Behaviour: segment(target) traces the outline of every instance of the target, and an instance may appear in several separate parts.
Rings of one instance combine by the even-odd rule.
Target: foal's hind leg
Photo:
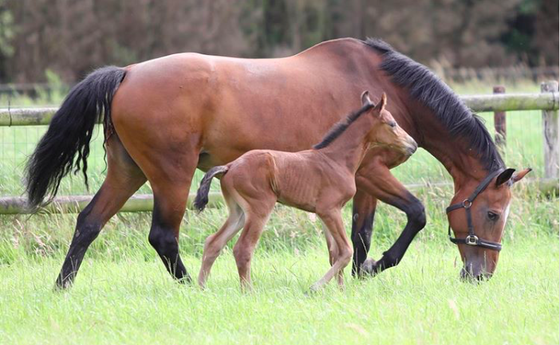
[[[71,244],[56,283],[57,288],[67,288],[72,284],[88,248],[98,235],[105,224],[122,206],[126,201],[147,179],[125,150],[117,136],[113,135],[107,142],[107,149],[108,171],[103,185],[85,209],[79,214],[75,231]]]
[[[242,232],[233,250],[238,270],[242,291],[252,290],[252,285],[250,273],[250,267],[255,248],[262,233],[264,227],[273,209],[276,202],[276,197],[272,194],[268,196],[263,195],[258,199],[252,199],[244,206],[246,217],[246,221]]]
[[[227,220],[219,230],[207,238],[205,242],[201,268],[198,279],[199,286],[204,288],[212,266],[218,256],[223,248],[232,237],[242,228],[245,221],[244,213],[240,206],[231,199],[225,189],[222,189],[224,197],[230,213]]]

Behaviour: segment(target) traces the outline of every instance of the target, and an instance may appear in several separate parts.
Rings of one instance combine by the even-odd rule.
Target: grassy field
[[[559,344],[559,214],[557,197],[549,198],[521,183],[516,185],[498,270],[490,281],[476,285],[461,282],[458,278],[461,262],[456,247],[446,239],[446,219],[444,211],[453,193],[450,187],[433,185],[414,192],[427,207],[428,226],[417,236],[400,266],[371,279],[355,280],[346,272],[347,289],[339,291],[333,283],[324,291],[311,296],[305,294],[309,286],[328,269],[328,257],[319,222],[303,212],[281,206],[276,208],[257,250],[253,265],[254,293],[243,294],[239,291],[237,273],[229,245],[216,263],[206,291],[177,284],[171,279],[147,240],[151,213],[119,214],[110,221],[87,254],[74,287],[68,292],[54,292],[52,288],[72,236],[76,215],[0,216],[0,344],[132,343],[136,344],[171,343],[218,343],[439,344],[459,343]],[[542,175],[542,143],[540,111],[508,113],[508,147],[504,156],[506,163],[515,168],[530,166],[536,169],[534,177]],[[21,194],[21,168],[45,128],[0,128],[0,196]],[[198,275],[203,239],[218,228],[226,217],[226,210],[218,207],[198,215],[187,211],[181,229],[181,254],[192,277]],[[387,205],[379,205],[371,254],[376,259],[394,242],[405,224],[405,216]],[[450,181],[443,167],[425,152],[419,152],[394,173],[406,183]],[[104,175],[103,153],[98,136],[92,155],[92,193],[100,185]],[[86,193],[81,177],[66,180],[61,195]],[[350,229],[351,209],[347,204],[344,217],[346,228]],[[475,86],[458,89],[458,93],[475,93]],[[535,87],[518,91],[537,92]],[[140,191],[149,192],[149,185]]]
[[[327,252],[317,223],[302,212],[280,206],[275,212],[259,246],[253,264],[254,293],[240,293],[234,260],[229,246],[217,261],[206,292],[192,286],[177,285],[170,277],[146,240],[150,219],[149,214],[127,215],[112,220],[89,251],[73,289],[67,292],[53,292],[52,287],[71,236],[74,217],[68,215],[38,216],[31,219],[2,218],[0,241],[0,344],[51,344],[95,343],[106,344],[201,343],[396,344],[411,343],[438,344],[463,343],[558,344],[559,302],[558,298],[559,270],[557,200],[550,200],[522,191],[526,197],[515,199],[498,270],[490,281],[477,285],[459,282],[460,259],[455,246],[446,241],[442,208],[435,207],[445,199],[421,193],[421,197],[428,198],[429,224],[413,243],[401,265],[376,277],[360,281],[346,277],[347,287],[341,293],[333,283],[324,291],[312,296],[305,295],[308,287],[328,269]],[[214,230],[225,217],[225,209],[214,209],[200,215],[190,213],[182,228],[181,251],[189,272],[195,277],[200,264],[202,239]],[[378,212],[372,255],[376,257],[394,241],[405,220],[392,209],[383,205]],[[350,221],[350,210],[347,206],[345,216],[346,226]]]
[[[0,319],[0,341],[4,344],[152,344],[156,343],[175,344],[185,343],[202,344],[230,343],[249,344],[406,344],[410,343],[437,344],[558,344],[558,245],[543,238],[515,243],[504,251],[499,272],[491,281],[477,286],[463,283],[457,279],[456,250],[449,245],[436,245],[416,241],[402,265],[375,278],[363,281],[349,280],[345,291],[341,292],[333,285],[314,296],[303,295],[307,287],[328,268],[324,248],[310,248],[296,254],[289,252],[258,253],[253,267],[256,291],[246,295],[239,293],[234,261],[228,253],[218,260],[207,291],[174,284],[155,257],[147,259],[140,254],[132,251],[117,261],[103,258],[86,260],[76,284],[70,292],[54,293],[50,284],[57,273],[62,257],[58,255],[40,260],[20,260],[11,266],[0,266],[0,301],[2,308]],[[187,255],[186,264],[192,269],[198,267],[199,258]],[[532,248],[540,248],[537,255]]]

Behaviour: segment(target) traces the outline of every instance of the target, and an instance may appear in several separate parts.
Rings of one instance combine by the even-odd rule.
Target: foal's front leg
[[[336,242],[331,234],[323,223],[323,227],[326,240],[329,253],[329,262],[332,267],[339,255],[338,246]],[[342,269],[336,275],[338,284],[340,288],[344,288],[344,274]]]
[[[326,226],[326,230],[333,239],[337,246],[338,255],[331,267],[323,277],[311,286],[311,291],[317,291],[320,289],[333,278],[335,274],[341,274],[339,279],[343,280],[343,270],[351,262],[353,250],[349,240],[345,232],[341,215],[341,210],[331,210],[331,211],[318,214],[321,219]]]

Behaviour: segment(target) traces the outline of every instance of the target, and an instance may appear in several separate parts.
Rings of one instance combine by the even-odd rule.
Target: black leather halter
[[[472,222],[471,207],[474,200],[481,192],[485,190],[492,180],[501,173],[504,171],[502,170],[498,170],[488,175],[488,176],[482,181],[471,195],[461,203],[453,204],[446,208],[446,213],[463,208],[466,212],[467,223],[469,235],[465,238],[453,238],[451,232],[451,226],[448,227],[448,234],[450,241],[456,244],[464,244],[472,246],[476,246],[492,250],[499,251],[502,249],[502,245],[499,243],[484,240],[475,235]]]

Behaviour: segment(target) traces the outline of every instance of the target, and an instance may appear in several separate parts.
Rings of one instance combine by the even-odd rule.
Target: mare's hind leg
[[[238,204],[228,195],[227,190],[222,189],[223,195],[229,210],[229,214],[228,218],[221,228],[215,233],[208,237],[205,242],[201,268],[199,273],[198,282],[200,287],[204,288],[212,266],[221,251],[230,239],[243,227],[245,220],[244,212]]]
[[[175,278],[181,282],[190,282],[191,279],[179,255],[179,242],[178,244],[180,226],[185,210],[190,187],[191,177],[188,182],[175,183],[158,181],[157,186],[152,182],[154,197],[154,206],[152,219],[152,223],[149,235],[149,241],[156,251],[170,274]]]
[[[57,288],[67,288],[72,284],[88,248],[98,235],[105,224],[122,206],[136,190],[145,183],[146,177],[130,157],[115,134],[107,141],[107,149],[108,171],[103,185],[85,209],[79,214],[75,231],[71,244],[56,283]]]
[[[140,165],[145,170],[152,187],[154,196],[154,206],[152,218],[152,223],[149,235],[149,241],[156,251],[170,274],[181,282],[190,282],[191,279],[179,255],[179,242],[178,244],[180,226],[185,210],[191,184],[198,159],[196,151],[191,151],[185,148],[183,152],[166,151],[166,154],[157,154],[153,153]]]

